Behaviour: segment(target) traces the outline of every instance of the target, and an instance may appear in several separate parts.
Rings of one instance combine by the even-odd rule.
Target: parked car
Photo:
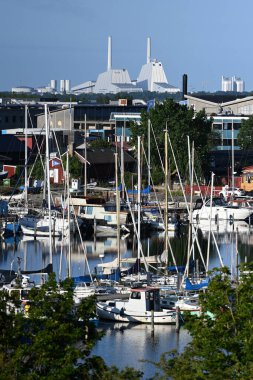
[[[245,195],[245,191],[242,189],[235,187],[228,187],[227,185],[223,187],[219,194],[219,196],[225,199],[226,200],[231,197],[234,196],[241,196]]]

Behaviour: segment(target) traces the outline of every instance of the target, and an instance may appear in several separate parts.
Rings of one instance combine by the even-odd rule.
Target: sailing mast
[[[149,118],[148,121],[148,188],[150,189],[151,187],[151,160],[150,143],[150,133],[151,125],[150,127],[151,122]],[[150,191],[149,190],[148,196],[149,201],[150,199]]]
[[[140,225],[141,213],[141,158],[140,149],[141,151],[140,144],[141,138],[142,137],[138,136],[138,179],[138,183],[137,190],[138,188],[137,195],[137,230],[138,240],[137,251],[138,265],[140,265],[141,243],[140,240],[140,231],[141,223]],[[138,268],[138,274],[140,277],[140,268]]]
[[[166,121],[165,138],[165,200],[164,217],[165,237],[165,257],[166,269],[168,266],[168,132],[167,123]]]
[[[27,171],[28,157],[27,136],[28,118],[28,107],[29,106],[25,105],[25,207],[29,206],[28,205],[28,180]]]
[[[117,265],[119,269],[120,267],[120,215],[119,213],[120,199],[118,185],[118,153],[115,153],[115,178],[116,196],[116,209],[117,215],[116,213],[117,223]]]
[[[48,204],[49,220],[49,264],[53,265],[52,252],[52,233],[51,214],[51,200],[50,181],[49,162],[50,157],[49,156],[49,130],[48,119],[47,108],[47,104],[44,105],[45,117],[45,121],[46,141],[46,165],[47,185]]]
[[[85,115],[85,134],[84,138],[85,144],[85,154],[84,159],[85,157],[84,170],[84,196],[87,196],[87,124],[86,113]]]

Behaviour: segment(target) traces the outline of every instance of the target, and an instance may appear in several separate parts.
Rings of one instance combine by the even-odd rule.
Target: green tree
[[[188,157],[187,136],[189,136],[191,143],[194,141],[195,151],[195,168],[199,175],[208,172],[207,159],[207,155],[214,142],[214,137],[218,137],[211,130],[211,121],[207,119],[206,114],[202,111],[195,114],[193,109],[189,109],[185,106],[175,102],[171,99],[167,99],[162,103],[156,104],[155,108],[147,112],[143,112],[141,116],[141,125],[134,124],[131,128],[133,139],[133,143],[136,147],[137,135],[143,136],[145,150],[147,153],[148,133],[148,120],[150,118],[154,134],[151,131],[151,167],[158,168],[162,171],[159,153],[164,164],[164,145],[165,136],[164,131],[167,123],[168,132],[177,161],[179,169],[181,175],[188,176],[187,172],[188,164]],[[171,170],[175,170],[175,165],[172,158],[172,154],[169,147],[169,152]],[[157,145],[160,152],[157,151]]]
[[[28,315],[14,312],[14,309],[7,312],[10,299],[0,291],[0,356],[1,378],[9,380],[15,379],[40,380],[49,379],[53,380],[85,379],[89,380],[108,379],[141,379],[141,373],[132,369],[128,372],[130,377],[124,377],[124,371],[120,371],[113,367],[108,367],[100,357],[91,356],[91,350],[97,339],[101,338],[92,320],[95,316],[95,300],[92,296],[85,299],[77,307],[74,303],[72,283],[69,279],[62,282],[60,289],[55,280],[55,276],[51,275],[46,283],[40,288],[32,288],[29,297],[29,307]],[[15,300],[16,305],[21,302]]]
[[[90,147],[95,149],[96,148],[109,148],[111,147],[111,143],[104,139],[99,138],[99,139],[94,140],[90,143]]]
[[[253,145],[253,117],[252,115],[246,120],[242,120],[242,122],[240,130],[239,130],[237,139],[238,143],[241,148],[246,150],[248,149],[252,149]]]
[[[81,163],[75,155],[73,156],[69,156],[69,169],[70,177],[74,178],[78,178],[82,176],[82,165]],[[62,162],[64,170],[66,169],[66,156],[65,154],[62,158]]]
[[[156,379],[166,379],[170,378],[175,380],[198,379],[232,379],[249,380],[253,378],[253,337],[252,333],[253,329],[253,305],[252,301],[253,283],[253,263],[247,266],[242,266],[241,278],[238,284],[231,282],[228,269],[215,269],[213,273],[214,276],[209,284],[207,292],[200,297],[203,312],[201,317],[186,315],[186,327],[190,332],[192,336],[192,341],[185,349],[182,354],[175,352],[163,355],[158,366],[163,371],[163,375],[156,377]]]

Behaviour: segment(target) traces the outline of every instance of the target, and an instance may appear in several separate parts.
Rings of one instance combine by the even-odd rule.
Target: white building
[[[108,52],[107,71],[104,72],[98,75],[96,82],[90,81],[83,83],[72,88],[71,91],[77,94],[84,93],[104,93],[102,94],[110,93],[115,94],[121,92],[128,92],[126,93],[149,91],[162,92],[175,93],[180,91],[180,89],[169,84],[168,83],[161,61],[151,60],[150,56],[151,54],[151,45],[150,38],[148,38],[147,57],[147,63],[143,65],[137,80],[131,80],[127,69],[112,69],[112,40],[109,35],[108,42]]]
[[[141,70],[137,79],[137,86],[142,88],[143,90],[152,92],[154,91],[159,93],[164,92],[173,93],[180,92],[180,89],[169,84],[161,62],[155,59],[151,59],[151,40],[148,36],[147,43],[147,63],[142,66]]]
[[[14,87],[10,90],[14,93],[32,93],[34,92],[34,88],[26,86],[22,86],[18,87]]]
[[[232,91],[237,92],[244,92],[245,90],[245,84],[243,80],[242,79],[235,76],[231,77],[232,78],[222,76],[221,89],[221,91],[228,92]]]

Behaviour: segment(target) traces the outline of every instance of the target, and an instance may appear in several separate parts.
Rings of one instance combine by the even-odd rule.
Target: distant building
[[[34,92],[34,88],[26,86],[21,86],[19,87],[14,87],[10,90],[14,93],[27,93],[25,94],[29,93],[29,94]]]
[[[245,85],[244,81],[240,78],[234,76],[232,77],[231,78],[222,76],[221,89],[221,91],[228,92],[234,91],[235,92],[244,92],[245,90]]]
[[[180,89],[168,84],[167,78],[165,73],[161,62],[155,59],[151,60],[151,41],[149,36],[147,42],[147,63],[142,66],[141,70],[137,79],[137,86],[142,88],[145,91],[155,92],[164,93],[162,92],[175,93],[180,92]]]
[[[108,54],[107,71],[99,74],[96,81],[88,81],[79,85],[72,87],[71,91],[77,94],[84,93],[104,93],[102,94],[110,93],[115,94],[121,92],[132,93],[136,92],[151,91],[162,93],[164,92],[173,93],[180,92],[180,89],[169,84],[168,82],[161,62],[157,60],[151,60],[151,45],[150,38],[148,38],[147,57],[147,63],[143,65],[137,80],[131,80],[130,76],[127,69],[112,69],[112,41],[109,35],[108,42]]]

